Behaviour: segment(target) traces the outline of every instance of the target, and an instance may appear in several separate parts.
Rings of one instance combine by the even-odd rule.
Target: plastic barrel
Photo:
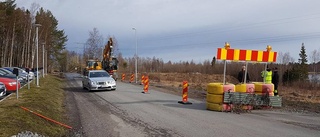
[[[217,111],[221,111],[219,112],[224,111],[231,111],[232,106],[228,104],[223,104],[211,103],[207,102],[207,108],[208,110]]]
[[[235,92],[250,93],[254,93],[255,91],[255,84],[248,83],[250,84],[239,84],[235,85]]]
[[[268,93],[269,93],[269,96],[274,96],[274,92],[273,94],[274,89],[274,85],[269,83],[257,83],[253,84],[255,85],[255,93],[259,95],[264,95]]]
[[[242,108],[242,109],[247,110],[253,110],[253,106],[251,105],[244,105]]]
[[[235,85],[233,84],[225,84],[225,85],[222,83],[209,83],[207,86],[207,92],[210,94],[223,95],[224,92],[229,92],[227,91],[234,92],[235,90]]]
[[[218,104],[221,103],[219,104],[223,103],[223,95],[209,94],[208,93],[206,97],[207,101],[207,102],[212,103],[216,103]]]

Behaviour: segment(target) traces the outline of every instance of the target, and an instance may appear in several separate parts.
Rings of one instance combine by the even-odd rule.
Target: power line
[[[227,28],[211,29],[206,30],[202,31],[185,33],[170,35],[157,38],[155,40],[173,39],[174,38],[186,36],[191,35],[189,36],[194,36],[195,34],[208,33],[215,34],[232,31],[245,29],[250,28],[254,28],[264,26],[274,25],[288,23],[295,21],[298,22],[302,22],[306,20],[315,19],[320,19],[320,13],[313,13],[315,14],[304,15],[291,17],[278,19],[260,22],[254,23],[238,26],[228,26]],[[144,40],[147,41],[155,41],[153,40]]]
[[[256,44],[269,43],[280,42],[297,40],[302,39],[304,40],[307,39],[319,38],[320,36],[320,32],[314,32],[312,33],[297,34],[289,35],[281,35],[269,37],[265,37],[248,39],[243,39],[229,40],[228,42],[244,44]],[[175,48],[184,47],[189,47],[196,46],[207,45],[213,47],[220,47],[222,43],[226,42],[225,41],[215,40],[211,42],[189,43],[185,44],[170,44],[160,45],[146,46],[142,46],[145,44],[140,44],[143,45],[139,47],[146,49],[161,48],[166,48],[177,47]],[[218,46],[213,46],[215,45],[220,45]]]

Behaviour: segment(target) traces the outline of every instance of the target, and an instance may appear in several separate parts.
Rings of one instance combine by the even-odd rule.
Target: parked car
[[[0,68],[0,77],[10,78],[15,79],[17,78],[17,76],[10,71],[6,69],[2,68]],[[18,76],[18,80],[22,85],[26,84],[27,82],[27,80],[23,79],[23,77],[22,76]]]
[[[13,73],[14,68],[17,68],[19,72],[19,75],[17,76],[19,76],[25,80],[27,81],[27,79],[28,73],[22,69],[17,67],[3,67],[3,68],[8,70],[12,72]]]
[[[6,94],[6,87],[4,83],[0,82],[0,97],[7,95]]]
[[[0,83],[1,81],[4,85],[5,83],[5,85],[7,92],[15,92],[17,89],[17,85],[18,83],[18,88],[19,90],[21,86],[19,81],[17,84],[17,81],[13,79],[9,78],[4,78],[0,77]]]
[[[13,75],[15,76],[15,74],[14,74],[10,71],[6,69],[2,68],[0,68],[0,70],[1,74],[10,75],[14,76]]]
[[[88,89],[89,91],[94,90],[116,90],[116,82],[109,74],[109,73],[104,70],[89,70],[84,77],[83,76],[82,83],[83,89]]]
[[[30,68],[29,70],[29,80],[33,80],[35,78],[35,74]],[[26,69],[28,68],[20,68],[23,69],[27,74]]]
[[[41,70],[39,67],[38,72],[36,68],[33,68],[29,71],[32,71],[34,74],[35,79],[38,75],[39,77],[39,79],[42,75]]]
[[[36,71],[33,71],[35,79],[37,76],[40,76],[39,77],[39,79],[42,75],[41,72],[34,70]],[[39,75],[37,75],[37,74],[38,74]]]

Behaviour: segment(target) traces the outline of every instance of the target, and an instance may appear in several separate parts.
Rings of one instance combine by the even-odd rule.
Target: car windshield
[[[13,70],[13,68],[11,68],[5,67],[7,68],[3,68],[5,69],[12,72]]]
[[[0,67],[0,71],[6,74],[11,74],[11,72],[5,69],[1,68]]]
[[[4,72],[0,70],[0,75],[5,75],[8,74]]]
[[[90,78],[97,77],[109,77],[110,75],[106,72],[90,72],[89,75]]]

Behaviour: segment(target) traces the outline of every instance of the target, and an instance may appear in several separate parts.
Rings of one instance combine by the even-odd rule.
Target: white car
[[[104,70],[89,70],[87,74],[86,73],[82,80],[82,85],[83,89],[88,89],[89,91],[96,90],[116,90],[116,82],[109,74],[109,73]]]

